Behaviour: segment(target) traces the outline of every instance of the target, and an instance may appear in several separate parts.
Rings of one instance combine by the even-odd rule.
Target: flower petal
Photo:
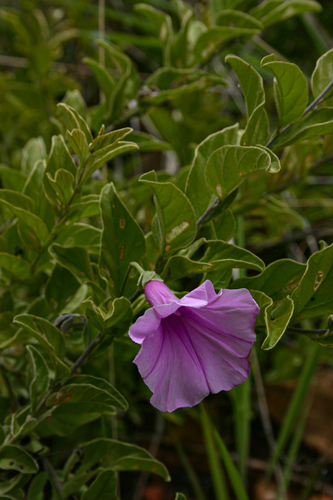
[[[184,328],[182,323],[176,315],[161,321],[160,327],[155,334],[146,338],[139,353],[134,361],[137,365],[140,373],[147,385],[154,394],[151,399],[151,403],[161,411],[171,412],[180,407],[194,406],[209,394],[209,388],[199,360],[188,335]]]
[[[181,317],[184,327],[196,353],[206,378],[211,393],[216,393],[225,390],[229,390],[242,383],[248,378],[250,371],[250,364],[248,359],[255,337],[251,323],[249,322],[243,338],[230,334],[223,329],[203,321],[200,316],[202,309],[199,313],[187,310]]]
[[[161,321],[159,317],[157,317],[153,308],[146,310],[143,316],[139,317],[135,323],[131,326],[128,333],[131,339],[136,343],[141,344],[145,338],[149,335],[153,334],[154,332],[158,330]]]
[[[202,318],[202,322],[207,321],[207,326],[214,329],[214,327],[222,330],[227,336],[236,337],[254,342],[257,337],[253,329],[256,318],[260,311],[259,307],[252,297],[249,291],[245,289],[231,290],[222,290],[216,298],[205,307],[195,311],[197,322],[198,320],[198,314]]]
[[[205,306],[216,299],[221,293],[217,294],[214,289],[213,284],[207,279],[205,282],[194,290],[190,292],[181,299],[180,300],[181,305],[184,306],[196,308],[200,308]]]

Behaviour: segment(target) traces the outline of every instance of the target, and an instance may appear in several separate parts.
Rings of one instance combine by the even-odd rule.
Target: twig
[[[210,214],[219,204],[220,203],[220,199],[218,197],[214,202],[204,213],[198,220],[197,223],[197,228],[199,228],[202,223]]]
[[[97,336],[95,338],[78,359],[72,366],[69,371],[73,374],[85,361],[88,357],[92,351],[100,341],[102,335],[100,331]]]
[[[42,457],[42,461],[45,468],[49,473],[59,494],[62,500],[63,496],[62,489],[62,485],[59,478],[50,461],[46,457]]]

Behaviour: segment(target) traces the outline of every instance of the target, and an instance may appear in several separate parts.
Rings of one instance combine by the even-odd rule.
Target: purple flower
[[[144,289],[147,300],[152,306],[129,330],[130,339],[142,346],[134,361],[146,384],[153,393],[151,403],[161,411],[171,412],[180,407],[193,407],[209,394],[231,389],[247,379],[250,372],[249,355],[256,337],[253,327],[260,309],[247,289],[229,290],[221,290],[217,295],[211,282],[207,280],[200,286],[179,300],[164,283],[157,281],[149,281]]]

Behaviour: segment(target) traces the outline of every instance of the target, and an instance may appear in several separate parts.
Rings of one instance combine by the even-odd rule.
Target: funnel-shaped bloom
[[[247,289],[231,290],[221,290],[217,295],[211,282],[207,280],[200,286],[179,300],[161,281],[149,281],[145,287],[145,295],[152,308],[148,309],[129,330],[130,339],[142,346],[134,361],[146,384],[153,393],[151,402],[158,410],[171,412],[178,408],[194,406],[209,394],[231,389],[247,379],[250,372],[249,354],[256,337],[253,327],[260,309]]]

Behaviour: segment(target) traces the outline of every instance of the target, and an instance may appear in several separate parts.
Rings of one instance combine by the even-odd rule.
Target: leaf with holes
[[[38,470],[38,465],[31,455],[27,453],[24,449],[18,446],[14,445],[6,445],[1,448],[0,457],[0,469],[7,470],[16,470],[24,474],[35,474]]]

